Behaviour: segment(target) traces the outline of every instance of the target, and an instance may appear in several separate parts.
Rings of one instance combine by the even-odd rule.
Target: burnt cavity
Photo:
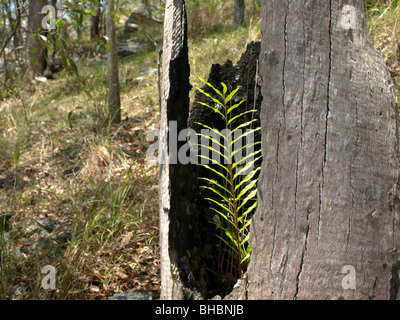
[[[200,166],[192,164],[184,165],[179,164],[179,174],[172,183],[177,201],[174,217],[170,221],[170,234],[171,254],[177,255],[179,263],[178,267],[180,279],[186,287],[188,300],[195,296],[208,299],[216,295],[224,296],[230,293],[236,281],[235,274],[227,274],[222,277],[220,271],[224,266],[225,261],[218,261],[221,241],[217,236],[220,231],[210,222],[216,213],[210,209],[211,203],[205,199],[212,196],[199,186],[204,182],[199,181],[199,177],[215,178],[205,169]],[[261,79],[256,76],[257,65],[261,47],[259,42],[253,42],[248,45],[246,50],[235,66],[229,59],[224,65],[213,64],[207,81],[222,92],[221,82],[226,84],[229,92],[238,86],[239,89],[235,96],[234,103],[245,100],[236,112],[241,113],[246,110],[255,109],[259,111],[253,115],[256,119],[260,119],[260,112],[262,97],[260,92],[261,84]],[[201,127],[195,122],[199,122],[221,131],[225,128],[225,124],[221,116],[204,106],[193,102],[190,111],[188,123],[189,128],[199,132]],[[198,91],[195,96],[195,101],[210,103],[209,99]],[[252,116],[249,113],[249,119],[239,119],[233,123],[234,127],[245,121],[249,121]],[[215,97],[215,93],[207,86],[202,86],[203,90]],[[255,137],[256,142],[261,140],[261,135],[259,131]],[[260,126],[259,120],[253,127]]]

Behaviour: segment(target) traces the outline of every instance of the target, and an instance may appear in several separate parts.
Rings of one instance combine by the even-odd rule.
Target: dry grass
[[[155,78],[143,77],[134,92],[129,90],[122,96],[124,120],[119,127],[105,128],[103,111],[101,99],[91,98],[101,95],[102,88],[90,82],[96,80],[88,79],[84,85],[93,89],[90,97],[83,92],[78,93],[81,80],[71,78],[60,79],[25,88],[23,94],[25,105],[18,99],[10,99],[2,105],[2,141],[10,147],[11,152],[1,158],[0,177],[3,187],[0,195],[1,211],[13,211],[11,241],[8,246],[9,258],[17,254],[17,269],[3,295],[13,299],[85,298],[99,299],[121,291],[146,290],[159,291],[158,260],[158,240],[157,167],[151,167],[146,163],[144,155],[150,143],[145,140],[145,132],[158,122],[158,105],[148,103],[149,93],[155,91]],[[40,289],[40,268],[48,264],[55,266],[59,273],[57,291],[47,292]],[[47,219],[60,226],[51,233],[43,235],[36,223],[36,219]],[[68,246],[62,247],[53,240],[68,229],[73,233]],[[52,240],[50,246],[38,251],[33,248],[41,236]],[[150,56],[142,61],[141,68],[153,63]],[[136,74],[141,70],[130,64],[130,74]],[[14,292],[18,286],[26,289],[23,295]],[[18,159],[13,155],[18,152]],[[60,95],[53,100],[55,94]]]
[[[378,4],[368,12],[369,22],[368,24],[372,43],[373,43],[375,47],[380,49],[392,76],[395,82],[398,100],[400,103],[400,1],[391,1],[391,5]]]

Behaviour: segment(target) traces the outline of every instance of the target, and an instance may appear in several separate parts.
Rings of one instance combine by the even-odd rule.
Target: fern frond
[[[220,184],[216,181],[208,178],[200,177],[199,179],[207,181],[220,188],[230,195],[232,198],[234,195],[229,190]]]
[[[201,158],[205,159],[209,161],[213,164],[218,165],[221,169],[225,170],[228,174],[230,173],[229,169],[227,167],[220,163],[216,160],[204,155],[199,155],[199,158]],[[201,164],[199,165],[203,165],[205,164]],[[199,146],[201,146],[200,144]]]
[[[226,98],[225,101],[225,105],[228,103],[237,92],[239,89],[239,87],[238,87],[232,91]]]
[[[202,102],[196,101],[194,102],[197,103],[201,105],[205,106],[209,108],[215,112],[219,114],[225,119],[225,115],[219,110],[218,109],[207,104]],[[217,99],[216,101],[218,101]]]
[[[243,227],[240,228],[240,231],[241,233],[244,232],[251,223],[251,219],[247,219],[249,220],[246,220],[246,222]],[[257,206],[257,202],[255,202],[251,208],[252,208],[252,210]],[[243,217],[246,217],[247,215],[248,214],[244,214]]]
[[[221,83],[221,84],[223,88],[223,96],[225,96],[227,92],[227,86],[223,83]]]
[[[259,126],[258,128],[252,129],[246,131],[234,140],[231,143],[232,146],[234,144],[238,141],[246,137],[251,134],[255,134],[254,133],[261,130],[261,129]],[[246,144],[244,147],[248,147]]]
[[[240,105],[246,101],[247,100],[241,100],[240,102],[234,105],[227,110],[227,115],[228,115],[234,110],[240,106]]]
[[[224,219],[230,224],[231,224],[232,227],[236,228],[236,226],[228,216],[223,214],[223,213],[219,211],[214,208],[209,208],[219,214],[219,216],[220,216]],[[214,222],[213,223],[217,226],[218,226],[220,225]]]
[[[251,127],[251,124],[257,121],[258,121],[258,119],[254,119],[243,123],[236,127],[237,128],[232,129],[231,133],[233,134],[236,130],[238,130],[242,128]]]
[[[224,175],[213,168],[212,169],[209,165],[205,164],[198,164],[212,171],[221,177],[228,182],[229,185],[231,181]]]
[[[247,141],[249,136],[254,136],[261,128],[250,128],[258,119],[250,120],[231,128],[234,121],[241,118],[245,118],[248,114],[258,112],[254,109],[245,111],[234,116],[234,112],[247,100],[242,100],[230,107],[226,106],[233,98],[238,91],[239,86],[227,95],[228,89],[227,85],[222,83],[222,92],[200,77],[199,79],[214,91],[222,100],[214,98],[203,90],[197,89],[203,94],[218,105],[213,106],[199,101],[198,103],[212,110],[220,115],[225,122],[226,126],[222,133],[204,124],[197,122],[201,127],[209,130],[214,136],[198,133],[204,143],[211,141],[214,145],[208,146],[199,143],[197,146],[211,151],[224,159],[226,163],[222,164],[206,155],[199,155],[201,159],[209,160],[215,167],[205,164],[198,164],[208,169],[211,174],[216,176],[219,180],[204,177],[200,179],[210,184],[206,186],[200,188],[210,191],[212,196],[205,199],[211,203],[211,209],[221,217],[217,222],[211,221],[225,236],[216,235],[224,245],[222,252],[226,251],[231,258],[226,258],[221,264],[226,266],[233,277],[241,277],[250,260],[251,248],[249,244],[249,227],[251,223],[250,215],[257,206],[257,178],[260,168],[253,169],[255,163],[261,159],[262,150],[250,149],[261,144],[261,142]],[[237,144],[246,139],[246,145]],[[244,133],[236,131],[248,128]],[[218,139],[223,136],[223,145]],[[251,206],[246,205],[252,201]],[[242,155],[245,149],[245,156]],[[224,150],[224,154],[219,150]]]
[[[227,212],[231,214],[231,216],[234,216],[233,212],[228,208],[224,206],[224,205],[219,202],[216,201],[216,200],[209,198],[204,199],[212,202],[213,202],[213,203],[227,211]]]
[[[238,178],[237,177],[242,175],[243,172],[245,172],[254,166],[255,163],[263,157],[261,156],[259,157],[258,157],[249,162],[241,169],[235,174],[233,178],[234,180]]]
[[[245,219],[246,219],[247,216],[256,208],[258,204],[257,200],[255,200],[252,206],[247,209],[238,219],[239,223],[240,222]],[[249,219],[248,219],[245,225],[240,230],[241,232],[250,224],[251,220]],[[248,225],[247,223],[248,221]]]
[[[243,239],[240,245],[243,246],[246,242],[247,244],[247,242],[249,239],[250,234],[248,232],[246,236],[244,239]]]
[[[244,157],[237,162],[234,162],[232,166],[233,169],[237,167],[237,166],[242,164],[242,162],[246,162],[247,164],[248,159],[251,158],[256,158],[254,157],[263,151],[260,149],[258,150],[257,150],[250,154]],[[262,157],[257,157],[260,158]]]
[[[242,199],[240,198],[246,194],[246,193],[254,188],[255,188],[257,182],[257,178],[256,180],[251,180],[242,190],[237,196],[238,199]]]
[[[214,98],[209,94],[207,93],[203,90],[199,88],[198,89],[198,90],[213,101],[217,104],[218,104],[223,108],[224,108],[224,104],[219,100],[215,98]],[[224,119],[225,117],[221,112],[221,116],[222,115]],[[210,106],[206,104],[206,106],[210,107]],[[199,103],[198,101],[197,103]]]
[[[225,98],[225,94],[226,92],[223,94],[210,83],[199,77],[200,80],[208,86],[213,89],[215,93],[216,93],[224,99]]]
[[[222,198],[225,202],[230,204],[233,208],[233,204],[231,200],[229,200],[229,198],[223,195],[222,194],[222,193],[215,189],[211,187],[203,186],[201,186],[201,188],[209,190],[213,192]]]
[[[255,174],[262,168],[258,167],[247,175],[246,174],[245,178],[236,185],[234,190],[236,191],[237,190],[244,184],[250,181],[254,178]]]
[[[239,115],[234,116],[233,118],[229,119],[228,124],[228,125],[232,123],[235,120],[240,117],[242,117],[247,114],[257,112],[257,110],[253,109],[255,110],[251,109],[253,110],[249,110],[244,112]]]
[[[239,211],[249,200],[254,199],[255,199],[255,197],[257,193],[257,189],[253,190],[245,197],[245,198],[237,209]]]
[[[248,149],[255,146],[262,143],[260,142],[262,141],[260,141],[256,142],[250,143],[237,149],[233,151],[232,152],[232,157],[234,157],[236,153],[240,152],[238,151],[243,151],[243,149]]]

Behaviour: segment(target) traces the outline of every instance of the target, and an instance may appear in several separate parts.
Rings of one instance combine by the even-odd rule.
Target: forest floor
[[[157,93],[157,53],[153,50],[120,60],[120,72],[122,111],[122,123],[110,127],[106,121],[106,59],[98,54],[80,54],[78,63],[79,75],[72,73],[45,82],[21,83],[19,90],[0,102],[0,214],[8,212],[13,214],[6,229],[0,227],[0,299],[105,299],[115,293],[137,291],[160,292],[158,233],[158,167],[146,160],[146,152],[154,141],[147,141],[147,134],[158,127],[160,117]],[[191,83],[195,87],[200,84],[198,77],[207,78],[213,62],[222,64],[228,59],[237,62],[249,42],[261,40],[260,19],[253,19],[246,27],[235,30],[210,30],[205,34],[192,36],[189,42],[191,73]],[[396,83],[397,93],[400,100],[400,11],[398,6],[390,16],[370,15],[371,38],[375,46],[380,48]],[[52,265],[57,271],[56,289],[42,290],[42,267]],[[81,52],[95,52],[95,47],[89,47]]]

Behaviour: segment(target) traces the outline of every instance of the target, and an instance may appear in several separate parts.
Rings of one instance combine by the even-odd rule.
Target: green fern
[[[212,157],[202,154],[198,157],[208,160],[209,164],[200,164],[208,170],[213,178],[200,177],[205,183],[201,188],[208,190],[212,196],[206,198],[212,205],[211,209],[217,214],[211,222],[222,232],[217,236],[221,241],[221,250],[218,258],[219,274],[224,276],[228,275],[230,279],[241,278],[247,267],[250,260],[251,248],[248,242],[249,238],[249,228],[251,221],[251,216],[257,205],[257,189],[256,185],[260,168],[254,165],[261,159],[261,149],[247,153],[237,161],[237,153],[260,144],[261,142],[252,142],[242,147],[241,143],[247,136],[255,134],[261,127],[251,128],[257,119],[246,121],[248,113],[254,115],[256,109],[247,110],[238,114],[233,113],[246,101],[243,100],[235,104],[231,103],[239,88],[237,88],[228,94],[228,87],[222,82],[222,92],[200,77],[199,79],[212,89],[217,96],[216,98],[199,88],[200,92],[214,102],[214,106],[201,102],[196,102],[218,113],[224,121],[226,130],[222,133],[204,124],[197,122],[202,128],[212,131],[214,135],[198,134],[205,141],[212,142],[211,146],[199,144],[200,147],[205,148],[219,155],[224,163],[220,163]],[[242,119],[246,120],[235,127],[232,126],[237,123]],[[216,135],[220,140],[215,139]],[[222,152],[217,148],[222,148]]]

